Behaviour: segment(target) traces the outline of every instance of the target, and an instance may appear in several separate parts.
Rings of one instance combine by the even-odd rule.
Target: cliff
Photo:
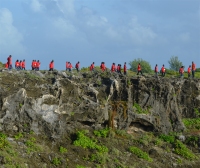
[[[159,155],[163,157],[164,153],[163,151],[159,153],[159,149],[155,149],[151,145],[143,144],[143,148],[149,153],[153,150],[153,155],[157,161],[153,163],[141,161],[135,156],[131,158],[131,152],[126,150],[128,144],[135,145],[134,137],[152,134],[155,140],[157,135],[167,135],[175,131],[179,138],[181,134],[185,139],[188,130],[182,119],[197,118],[200,110],[200,79],[160,78],[156,78],[151,76],[129,77],[108,72],[101,73],[97,72],[92,73],[88,72],[76,74],[67,73],[63,71],[56,71],[52,72],[46,71],[2,71],[0,74],[0,131],[7,135],[11,142],[16,141],[14,137],[20,133],[23,134],[21,141],[26,145],[27,139],[30,135],[24,135],[33,131],[35,138],[44,143],[44,145],[49,146],[49,152],[46,153],[39,159],[33,154],[43,153],[34,151],[31,156],[26,156],[26,167],[53,167],[57,164],[52,164],[53,160],[48,158],[52,153],[50,152],[54,147],[50,148],[49,144],[56,144],[57,148],[62,144],[73,151],[70,156],[68,152],[65,157],[66,160],[57,165],[59,167],[77,167],[79,163],[85,166],[92,167],[117,167],[118,163],[113,163],[109,165],[109,161],[106,161],[102,164],[97,161],[88,161],[87,159],[80,161],[82,157],[86,158],[91,156],[92,151],[83,149],[79,147],[74,147],[74,141],[76,141],[78,136],[77,131],[82,130],[89,130],[88,136],[91,138],[95,135],[91,135],[92,131],[97,130],[102,130],[106,128],[111,128],[107,140],[101,137],[98,141],[108,147],[111,152],[114,152],[110,148],[114,144],[119,156],[123,150],[129,158],[124,164],[121,156],[121,167],[139,167],[145,163],[146,167],[163,167],[166,163],[168,167],[188,166],[192,163],[183,157],[183,163],[180,164],[167,162],[170,156],[166,155],[165,161],[161,161]],[[120,136],[116,133],[121,131],[128,136],[132,136],[132,141],[128,138],[124,138],[124,149],[119,150],[123,145],[122,139],[127,136],[118,137]],[[182,159],[171,150],[171,155],[175,160]],[[198,137],[198,128],[196,128],[189,133],[194,132],[196,137]],[[4,161],[0,162],[3,165],[7,164],[5,157],[0,153]],[[29,159],[39,162],[32,166]],[[198,153],[198,146],[194,147],[194,152]],[[192,162],[194,166],[199,164],[197,160]],[[65,161],[73,155],[74,158],[67,161]],[[136,160],[139,164],[134,164]],[[114,141],[119,138],[118,142]],[[116,147],[120,144],[120,148]],[[72,154],[75,150],[76,154]],[[168,148],[173,148],[173,145]]]

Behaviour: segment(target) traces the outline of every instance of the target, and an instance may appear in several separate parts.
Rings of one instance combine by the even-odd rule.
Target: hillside
[[[137,168],[144,167],[148,168],[175,167],[199,167],[200,133],[200,79],[181,79],[172,75],[165,78],[156,78],[151,75],[140,76],[130,75],[127,77],[118,74],[107,72],[92,72],[69,73],[62,71],[11,71],[1,70],[0,77],[0,167],[39,167],[57,167],[82,168],[86,167],[125,168]]]

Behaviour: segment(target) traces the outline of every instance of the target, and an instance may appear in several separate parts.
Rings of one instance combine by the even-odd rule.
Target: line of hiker
[[[192,77],[191,76],[191,72],[193,78],[195,77],[195,73],[196,67],[195,63],[192,60],[192,65],[189,65],[187,72],[188,74],[188,78]],[[24,70],[26,69],[26,65],[25,60],[21,61],[17,60],[15,63],[15,69],[20,70]],[[112,63],[111,69],[111,72],[116,72],[120,74],[122,74],[121,71],[122,71],[121,64],[116,65],[115,63]],[[34,70],[39,71],[40,69],[40,61],[33,60],[31,66],[33,71]],[[10,69],[8,70],[12,69],[12,57],[10,54],[9,57],[7,59],[7,63],[5,64],[5,68]],[[73,67],[73,66],[70,61],[69,63],[67,60],[66,65],[66,71],[67,71],[71,72]],[[138,64],[137,71],[137,75],[141,74],[143,76],[141,64],[139,62]],[[164,77],[166,72],[166,70],[164,64],[163,64],[161,69],[160,72],[162,77]],[[102,72],[106,71],[107,68],[106,67],[105,62],[101,62],[100,68],[102,71]],[[54,60],[52,60],[49,65],[49,71],[53,71],[54,69]],[[182,78],[184,73],[184,66],[181,66],[179,70],[180,77]],[[158,77],[159,70],[158,69],[158,65],[156,64],[154,71],[155,72],[155,76]],[[95,69],[95,64],[94,62],[90,65],[89,69],[90,71],[94,71]],[[80,70],[80,62],[78,61],[75,66],[75,67],[78,73]],[[123,72],[125,76],[127,73],[127,69],[126,62],[125,62],[123,68]]]

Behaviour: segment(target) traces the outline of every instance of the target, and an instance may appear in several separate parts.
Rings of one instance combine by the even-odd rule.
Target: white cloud
[[[38,0],[32,0],[31,3],[31,9],[35,12],[41,12],[44,7]]]
[[[66,38],[72,36],[76,31],[76,29],[73,24],[69,23],[71,22],[63,18],[59,17],[59,18],[54,19],[52,23],[53,24],[53,28],[55,28],[55,32],[53,36],[55,36],[55,38]]]
[[[68,15],[74,15],[76,13],[74,7],[74,0],[54,0],[56,3],[59,9],[63,14]]]
[[[151,44],[152,40],[153,40],[157,37],[156,33],[154,33],[151,29],[151,28],[143,26],[138,23],[137,17],[133,17],[129,24],[128,32],[132,40],[135,44]]]
[[[24,54],[25,51],[23,46],[21,43],[23,39],[23,38],[22,34],[18,31],[16,27],[13,26],[13,21],[12,14],[8,9],[4,8],[2,9],[0,9],[0,50],[1,54],[7,54],[7,55],[11,54],[15,54],[19,55]]]

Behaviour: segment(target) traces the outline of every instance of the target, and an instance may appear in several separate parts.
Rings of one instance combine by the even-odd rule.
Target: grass
[[[140,149],[136,147],[133,146],[129,148],[130,152],[134,154],[138,157],[148,161],[151,162],[153,161],[153,159],[149,157],[149,155],[145,152],[144,152]]]
[[[140,105],[136,103],[134,103],[133,107],[137,108],[136,109],[136,113],[141,114],[148,114],[150,112],[147,110],[142,109]]]

